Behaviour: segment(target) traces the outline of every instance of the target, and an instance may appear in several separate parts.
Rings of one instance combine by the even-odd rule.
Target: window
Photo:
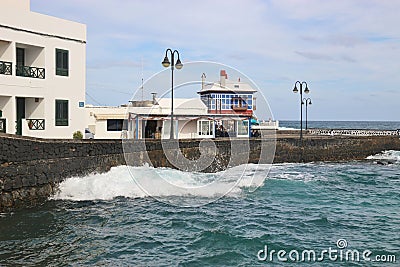
[[[107,131],[118,131],[127,130],[127,126],[128,124],[126,119],[125,121],[122,119],[108,119],[107,122]]]
[[[55,116],[56,126],[68,126],[68,100],[56,100],[55,104],[56,104]]]
[[[213,134],[213,121],[205,120],[200,120],[202,121],[198,121],[198,130],[199,136],[212,136]]]
[[[63,76],[69,76],[69,51],[60,49],[56,49],[56,75]]]
[[[248,136],[249,134],[249,122],[248,120],[244,120],[242,121],[238,121],[238,136]]]
[[[211,102],[211,109],[214,110],[216,109],[216,103],[215,99],[212,99]]]

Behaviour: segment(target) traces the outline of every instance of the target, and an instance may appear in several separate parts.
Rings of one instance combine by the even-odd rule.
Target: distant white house
[[[86,126],[84,105],[85,99],[86,54],[86,25],[29,11],[30,10],[30,0],[1,0],[0,11],[0,131],[12,134],[46,138],[72,138],[73,133],[78,130],[83,132]]]
[[[127,106],[112,107],[110,106],[97,106],[87,105],[85,109],[86,111],[87,131],[93,134],[95,139],[119,139],[124,137],[124,132],[126,135],[127,124],[128,110]]]
[[[174,99],[174,138],[182,139],[189,138],[206,138],[231,137],[248,137],[252,136],[251,128],[253,120],[255,121],[253,112],[256,106],[256,100],[253,94],[258,92],[247,83],[229,80],[225,70],[221,70],[220,75],[220,80],[216,82],[206,84],[202,81],[202,88],[198,93],[201,98],[183,99]],[[151,138],[161,138],[165,139],[170,138],[170,134],[171,120],[170,116],[171,110],[171,99],[158,99],[150,108],[129,108],[128,127],[128,138],[136,139]]]
[[[135,138],[139,139],[146,138],[169,138],[169,133],[170,121],[169,119],[171,99],[154,99],[151,101],[133,101],[128,105],[116,107],[98,106],[86,105],[86,112],[87,129],[94,134],[94,139]],[[174,98],[174,104],[175,106],[174,111],[176,118],[176,135],[180,138],[196,138],[197,126],[198,119],[203,116],[207,121],[207,108],[201,100],[197,98],[189,99],[184,99]],[[138,128],[131,123],[130,127],[127,120],[135,121],[138,120]],[[128,128],[129,126],[131,136],[128,136]]]
[[[170,131],[171,121],[170,117],[171,111],[171,99],[169,98],[160,99],[154,100],[153,105],[149,107],[129,107],[128,128],[128,138],[136,139],[151,138],[155,138],[168,139],[170,136]],[[211,138],[213,135],[213,129],[207,110],[207,106],[198,98],[192,98],[188,99],[180,98],[174,98],[174,137],[179,139],[198,138],[202,136]],[[206,132],[199,131],[203,123],[210,126]]]
[[[252,137],[252,130],[257,131],[274,129],[278,128],[278,122],[271,121],[259,125],[253,114],[256,104],[256,100],[253,94],[257,92],[248,83],[228,80],[226,72],[221,70],[219,82],[204,84],[199,92],[200,98],[174,98],[174,138],[179,139],[206,138],[231,137]],[[127,138],[132,139],[170,139],[171,116],[171,98],[154,98],[153,100],[139,101],[131,101],[130,104],[118,107],[112,107],[86,106],[86,118],[88,130],[94,134],[94,138],[99,139]]]

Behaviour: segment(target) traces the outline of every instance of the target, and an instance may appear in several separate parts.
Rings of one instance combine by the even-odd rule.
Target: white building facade
[[[124,139],[128,138],[137,139],[149,138],[156,139],[168,139],[170,135],[170,125],[171,99],[164,98],[162,99],[154,99],[151,101],[133,101],[128,105],[116,107],[104,106],[95,106],[87,105],[85,109],[86,113],[87,129],[93,134],[95,139]],[[175,137],[180,139],[197,138],[201,137],[198,132],[204,121],[208,122],[209,120],[207,112],[207,108],[201,100],[197,98],[191,99],[184,99],[176,98],[174,100],[175,106],[174,110],[175,116],[174,121]],[[213,133],[208,131],[207,136],[202,137],[213,137]]]
[[[97,106],[87,105],[85,108],[86,112],[87,130],[88,131],[93,134],[93,138],[98,139],[118,139],[125,138],[126,134],[127,127],[128,107],[124,106],[115,107],[109,106]]]
[[[155,139],[170,139],[170,134],[171,120],[170,116],[171,112],[171,99],[167,98],[161,98],[154,101],[153,105],[146,107],[129,107],[128,126],[128,134],[127,138],[134,139],[142,139],[146,138]],[[213,138],[213,131],[211,127],[202,137],[201,129],[203,121],[208,123],[211,120],[208,115],[206,105],[198,98],[191,98],[187,99],[181,98],[174,98],[174,125],[173,130],[174,138],[179,139],[208,138]]]
[[[86,44],[86,25],[36,13],[30,11],[30,0],[2,0],[0,12],[0,131],[7,133],[44,138],[72,138],[73,133],[78,130],[83,133],[86,125],[85,114]]]

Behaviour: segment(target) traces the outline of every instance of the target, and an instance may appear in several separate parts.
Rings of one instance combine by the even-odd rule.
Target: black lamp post
[[[183,65],[180,60],[179,53],[177,50],[172,51],[172,50],[168,48],[165,53],[165,57],[162,63],[163,66],[167,68],[171,66],[171,116],[170,135],[170,139],[174,139],[174,129],[173,125],[174,121],[174,112],[173,114],[174,106],[174,68],[179,69],[177,70],[182,69]],[[170,62],[168,56],[168,52],[170,52],[172,65]],[[175,53],[176,53],[178,57],[175,63],[174,57]]]
[[[306,128],[305,128],[307,131],[308,127],[308,105],[312,105],[312,103],[311,98],[303,98],[303,103],[302,101],[303,106],[305,103],[306,109]]]
[[[302,126],[302,112],[303,96],[302,98],[303,92],[303,86],[305,86],[304,93],[308,94],[309,92],[308,86],[306,82],[305,81],[301,82],[300,81],[296,81],[294,87],[293,92],[295,93],[300,92],[300,111],[301,119],[300,117],[301,126],[300,137],[300,141],[302,141],[303,136],[302,131],[303,127]],[[297,85],[298,83],[300,86],[300,90],[298,90]]]

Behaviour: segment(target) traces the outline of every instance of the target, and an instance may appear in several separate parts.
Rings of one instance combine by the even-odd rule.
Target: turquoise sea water
[[[113,168],[108,174],[68,179],[61,185],[59,194],[40,207],[0,215],[0,266],[309,266],[399,266],[400,258],[400,151],[390,151],[361,162],[292,164],[279,164],[270,166],[260,166],[260,171],[268,175],[262,184],[255,192],[243,183],[215,202],[215,195],[219,195],[232,181],[221,181],[212,188],[192,195],[157,187],[157,180],[151,181],[150,186],[160,191],[156,198],[148,197],[135,183],[126,167]],[[400,129],[400,122],[310,122],[309,126],[315,128],[381,129]],[[170,182],[183,186],[191,186],[199,180],[210,180],[209,175],[184,173],[168,169],[157,169],[158,173],[168,178]],[[388,262],[364,261],[361,255],[358,262],[341,256],[350,250],[371,251],[368,259],[375,260],[378,255]],[[295,252],[301,253],[305,250],[314,250],[317,258],[297,263],[288,256],[290,252],[296,261]],[[183,208],[166,202],[193,204],[212,202],[198,207]],[[331,260],[325,253],[323,262],[319,260],[322,250],[338,250]],[[280,125],[287,128],[299,128],[299,122],[282,121]],[[136,172],[140,179],[151,180],[147,173],[139,168]],[[279,250],[285,251],[288,262],[279,261],[277,254]],[[237,176],[250,177],[254,170],[250,167],[243,175],[238,172]],[[274,250],[275,254],[262,261],[266,249],[268,256]],[[387,165],[379,165],[377,161],[392,162]]]
[[[363,129],[384,130],[395,130],[400,129],[400,121],[308,121],[308,128],[327,129]],[[279,125],[282,127],[287,128],[300,129],[300,121],[280,121]],[[303,129],[305,129],[305,121],[303,121]]]
[[[241,187],[215,202],[199,207],[184,208],[171,205],[143,195],[129,177],[126,167],[113,168],[108,174],[90,176],[83,179],[69,179],[62,185],[60,194],[41,207],[0,215],[0,266],[305,266],[399,266],[400,256],[400,152],[392,151],[363,162],[331,163],[288,164],[274,165],[261,187],[254,191],[247,187]],[[319,254],[322,250],[337,249],[338,239],[346,239],[347,249],[370,250],[372,259],[377,255],[395,255],[397,263],[359,262],[325,259],[321,262],[281,262],[274,256],[272,260],[260,261],[257,256],[262,249],[291,251],[314,250]],[[214,192],[193,196],[186,196],[168,192],[158,198],[181,200],[186,203],[195,203],[212,196]],[[178,180],[185,176],[176,171],[162,168],[161,173],[167,173]],[[394,164],[379,165],[375,162],[380,158],[390,159]]]

